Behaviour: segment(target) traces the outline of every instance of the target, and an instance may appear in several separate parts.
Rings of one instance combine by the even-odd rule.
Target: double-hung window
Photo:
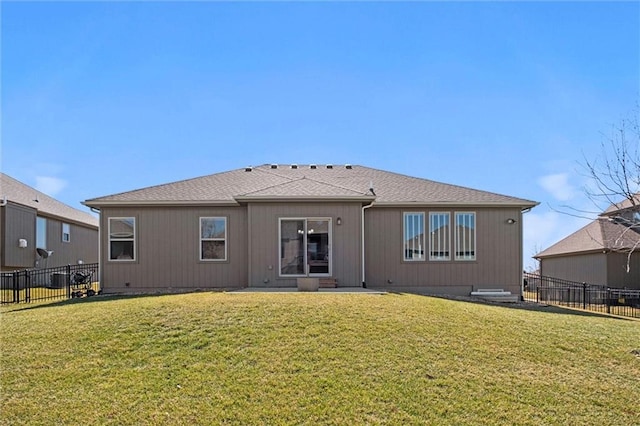
[[[112,261],[134,261],[136,252],[135,247],[135,217],[112,217],[108,219],[109,247],[109,259]]]
[[[62,223],[62,242],[70,242],[70,224],[66,223]]]
[[[455,260],[468,261],[472,261],[476,260],[476,216],[474,212],[455,212],[455,247]]]
[[[429,220],[429,260],[434,261],[447,261],[451,259],[450,250],[450,212],[431,212]]]
[[[404,224],[403,241],[404,261],[425,261],[425,243],[424,226],[425,216],[423,212],[406,212],[404,215]]]
[[[200,217],[200,260],[205,261],[227,261],[227,217]]]

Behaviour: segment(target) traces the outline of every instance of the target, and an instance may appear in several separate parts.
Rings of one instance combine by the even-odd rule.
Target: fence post
[[[583,282],[583,309],[586,310],[587,304],[587,283],[585,282]]]
[[[25,270],[25,302],[29,303],[30,301],[31,279],[31,275],[29,271],[30,270]]]
[[[19,272],[15,270],[12,274],[13,286],[13,302],[15,303],[19,303],[20,298],[19,279]]]
[[[607,314],[610,314],[610,307],[611,289],[608,287],[607,286],[606,293],[606,304]]]
[[[71,298],[71,267],[69,263],[66,267],[66,287],[67,297],[68,299]]]

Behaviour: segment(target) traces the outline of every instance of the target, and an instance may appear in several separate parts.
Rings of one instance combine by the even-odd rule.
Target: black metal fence
[[[27,303],[37,301],[83,297],[89,297],[100,293],[99,276],[99,265],[95,264],[70,265],[52,268],[34,269],[29,269],[11,272],[1,272],[0,277],[0,303],[4,304],[11,303]]]
[[[524,273],[524,296],[525,300],[571,307],[617,315],[640,318],[640,289],[615,288],[599,285],[576,282],[528,273]]]

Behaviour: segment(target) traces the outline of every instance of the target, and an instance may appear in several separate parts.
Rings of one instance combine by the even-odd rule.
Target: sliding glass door
[[[280,276],[329,276],[331,272],[331,219],[319,218],[298,218],[294,219],[280,219]]]

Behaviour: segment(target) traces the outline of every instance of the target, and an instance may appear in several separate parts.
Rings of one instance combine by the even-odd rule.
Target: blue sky
[[[353,163],[539,201],[541,205],[525,215],[525,259],[579,228],[587,222],[556,211],[564,206],[592,209],[582,190],[586,183],[579,162],[596,157],[611,126],[633,113],[640,96],[640,2],[241,2],[65,2],[1,2],[2,171],[79,209],[86,199],[251,165],[270,163]]]

